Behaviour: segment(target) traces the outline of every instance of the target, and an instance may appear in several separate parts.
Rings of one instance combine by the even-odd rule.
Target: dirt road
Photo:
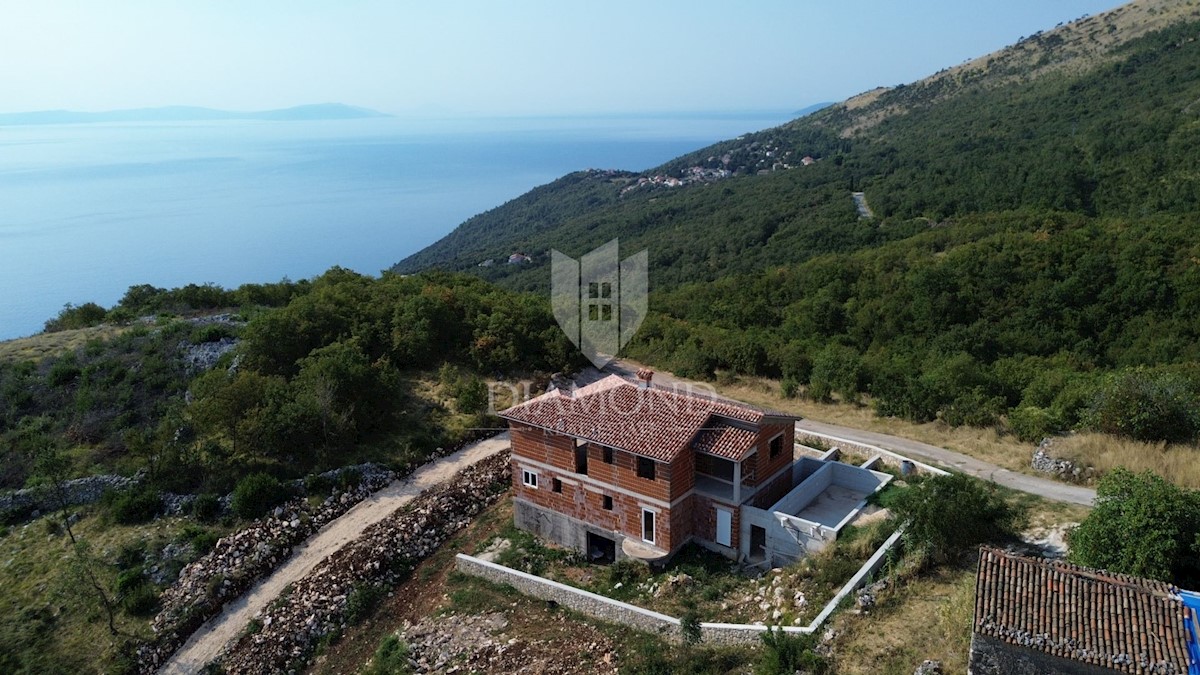
[[[381,520],[405,505],[423,491],[448,479],[467,466],[509,448],[509,437],[506,433],[471,444],[448,456],[426,463],[404,479],[398,480],[378,491],[323,528],[295,549],[292,556],[269,576],[261,580],[240,598],[228,604],[221,613],[199,628],[158,672],[164,675],[199,673],[206,664],[215,659],[227,643],[238,637],[255,615],[279,595],[287,585],[302,578],[330,554],[359,537],[367,527]]]

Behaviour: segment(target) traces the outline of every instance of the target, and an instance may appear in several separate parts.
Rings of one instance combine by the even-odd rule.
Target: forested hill
[[[1008,49],[904,86],[872,91],[781,126],[711,146],[645,173],[593,172],[573,174],[463,223],[450,237],[398,264],[403,273],[434,266],[470,271],[512,288],[545,290],[552,247],[576,257],[616,236],[626,253],[649,249],[652,310],[627,353],[690,377],[712,377],[719,371],[781,378],[784,393],[854,400],[866,394],[881,413],[909,418],[1004,427],[1031,441],[1059,429],[1090,427],[1141,438],[1195,439],[1200,429],[1200,226],[1200,7],[1188,1],[1140,2],[1031,36]],[[533,262],[505,264],[513,251],[529,254]]]
[[[652,284],[658,288],[806,260],[815,255],[880,245],[969,214],[1022,209],[1067,211],[1092,216],[1192,212],[1200,201],[1194,164],[1200,156],[1200,24],[1200,8],[1182,1],[1136,3],[1025,38],[1007,49],[908,85],[873,91],[778,127],[711,146],[641,174],[591,171],[571,174],[467,221],[445,239],[397,264],[396,271],[411,272],[431,267],[474,271],[517,288],[541,288],[548,278],[548,252],[552,247],[576,256],[617,235],[628,250],[650,249]],[[850,192],[863,192],[875,219],[860,220]],[[532,255],[532,264],[504,265],[514,251]],[[666,185],[668,178],[684,183],[679,188]],[[491,258],[493,267],[476,267]]]

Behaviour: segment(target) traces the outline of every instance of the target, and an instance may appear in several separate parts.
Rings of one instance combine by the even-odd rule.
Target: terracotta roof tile
[[[642,388],[614,375],[572,392],[554,390],[499,413],[504,419],[578,437],[668,463],[692,441],[701,430],[721,423],[720,418],[757,425],[766,417],[793,417],[722,399],[689,394],[679,390],[656,387]]]
[[[1184,675],[1189,671],[1184,620],[1186,609],[1173,586],[1161,582],[1085,568],[1063,562],[1021,556],[986,547],[981,550],[976,591],[974,631],[1014,645],[1126,673],[1148,673],[1168,675]]]
[[[720,422],[716,422],[699,431],[692,444],[693,449],[736,461],[741,461],[753,450],[757,439],[757,433]]]

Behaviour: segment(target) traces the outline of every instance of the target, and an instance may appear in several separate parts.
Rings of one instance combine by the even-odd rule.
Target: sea
[[[642,171],[714,142],[780,124],[794,116],[788,111],[559,117],[418,119],[394,118],[291,122],[243,121],[0,126],[0,301],[0,340],[35,334],[68,303],[96,302],[111,308],[131,285],[177,286],[209,282],[224,286],[313,277],[335,265],[374,275],[442,237],[467,218],[497,206],[570,171],[593,168]]]

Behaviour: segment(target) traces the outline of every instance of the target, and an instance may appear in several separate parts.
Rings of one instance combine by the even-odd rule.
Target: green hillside
[[[717,370],[785,377],[787,386],[819,397],[871,395],[881,412],[922,420],[941,417],[955,423],[1036,422],[1025,436],[1088,422],[1110,373],[1143,365],[1190,372],[1196,359],[1197,326],[1191,312],[1200,296],[1200,233],[1194,214],[1200,204],[1200,12],[1192,2],[1139,2],[1024,39],[1010,48],[906,86],[876,90],[776,128],[716,144],[644,173],[575,173],[470,220],[444,240],[398,264],[402,273],[430,267],[472,271],[511,288],[545,291],[550,248],[576,256],[616,236],[626,252],[649,249],[652,290],[651,317],[630,352],[696,376],[712,376]],[[532,264],[502,265],[515,250],[533,255]],[[872,215],[861,217],[851,193],[862,192]]]

